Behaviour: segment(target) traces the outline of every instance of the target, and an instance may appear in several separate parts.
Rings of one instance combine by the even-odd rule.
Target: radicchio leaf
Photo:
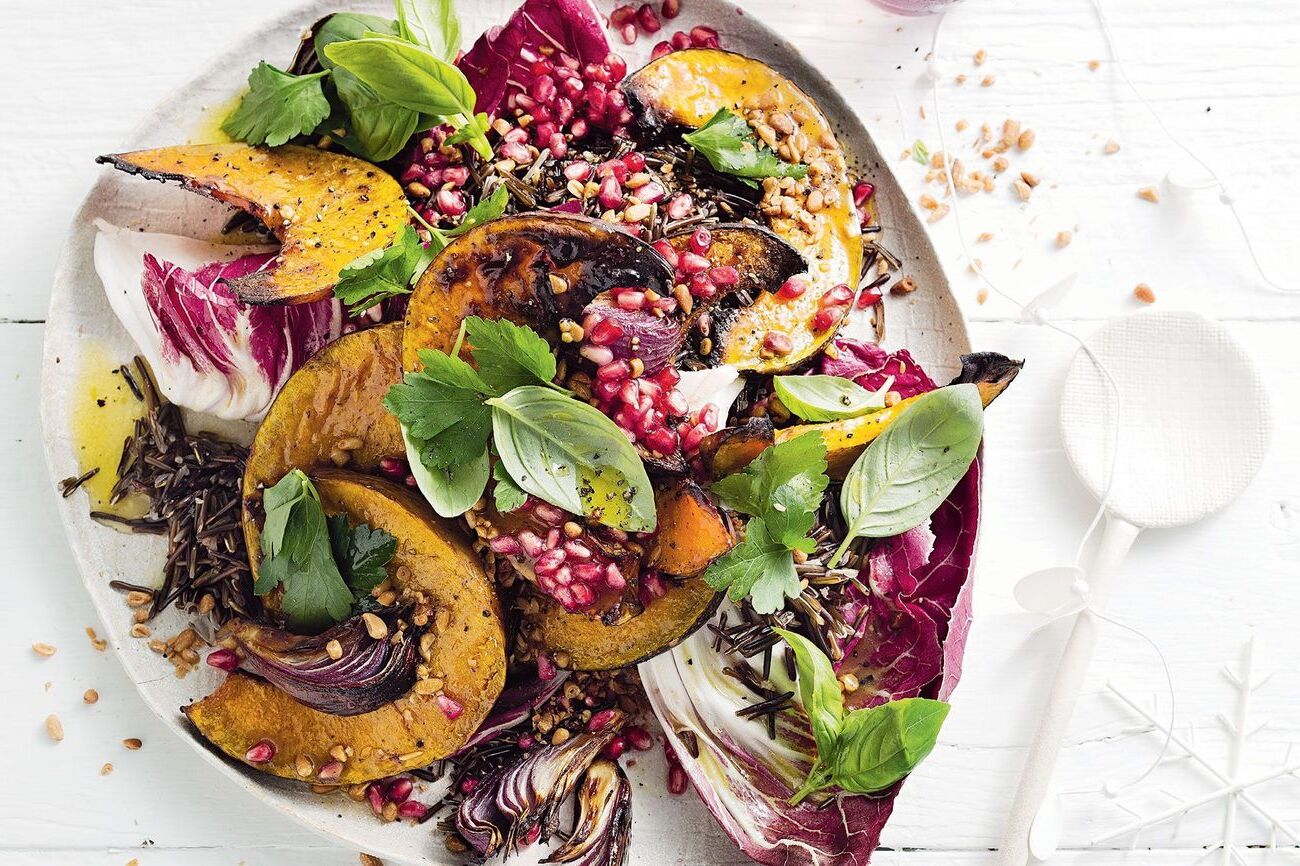
[[[275,256],[274,248],[213,244],[178,236],[130,231],[98,220],[94,260],[111,307],[152,367],[162,392],[175,404],[228,419],[260,419],[289,375],[321,348],[341,335],[344,319],[340,305],[332,299],[297,305],[250,306],[237,300],[225,281],[270,268]]]
[[[599,16],[587,0],[526,0],[504,25],[491,28],[479,38],[457,63],[477,95],[475,111],[496,114],[510,91],[523,92],[522,82],[530,82],[534,76],[530,68],[533,62],[544,57],[543,49],[561,51],[583,64],[600,64],[610,51]]]
[[[240,668],[262,678],[307,706],[336,716],[351,716],[373,711],[407,693],[416,682],[418,659],[418,635],[409,630],[397,630],[399,610],[387,608],[375,612],[400,639],[395,643],[387,638],[378,640],[370,637],[360,616],[354,617],[318,635],[305,637],[272,627],[243,622],[234,625],[227,633],[235,642],[240,659]],[[330,641],[338,641],[343,654],[335,660],[326,652]]]
[[[578,793],[578,815],[575,828],[567,841],[541,862],[582,866],[621,866],[626,861],[632,816],[630,782],[619,764],[609,760],[598,760],[588,769]]]
[[[834,350],[822,356],[819,373],[851,379],[870,392],[879,390],[890,376],[895,377],[891,389],[905,399],[934,389],[936,385],[914,360],[906,349],[890,352],[874,343],[839,336],[833,343]]]
[[[521,840],[530,838],[532,829],[537,828],[537,838],[546,839],[558,828],[560,807],[573,790],[582,775],[627,720],[621,712],[612,711],[612,719],[598,730],[581,733],[557,746],[545,746],[527,752],[520,761],[487,778],[462,801],[455,818],[458,833],[481,855],[489,858],[504,849],[512,849]]]

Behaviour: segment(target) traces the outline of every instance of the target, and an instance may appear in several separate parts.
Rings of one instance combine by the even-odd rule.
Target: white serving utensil
[[[1043,610],[1054,606],[1048,586],[1055,580],[1062,593],[1054,600],[1065,605],[1071,592],[1080,599],[1071,636],[1065,648],[1028,755],[997,860],[998,866],[1020,866],[1049,859],[1056,849],[1061,819],[1054,797],[1048,803],[1054,765],[1095,647],[1103,611],[1122,561],[1141,530],[1177,527],[1195,522],[1226,506],[1249,484],[1262,462],[1272,433],[1271,413],[1263,378],[1245,349],[1218,323],[1193,312],[1146,312],[1109,321],[1087,340],[1088,347],[1115,382],[1113,390],[1097,363],[1081,349],[1067,375],[1059,411],[1063,447],[1078,477],[1105,507],[1106,521],[1099,546],[1088,570],[1054,569],[1030,577],[1021,591]]]

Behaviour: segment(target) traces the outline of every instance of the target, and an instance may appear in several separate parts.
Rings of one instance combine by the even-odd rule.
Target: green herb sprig
[[[784,605],[785,599],[799,595],[800,585],[794,563],[794,551],[811,552],[816,543],[808,536],[829,480],[827,476],[826,445],[820,433],[811,432],[766,449],[742,471],[721,479],[710,488],[729,509],[751,515],[746,527],[744,540],[709,566],[702,577],[714,589],[726,590],[735,602],[748,597],[758,613],[774,613]]]
[[[804,178],[808,171],[807,165],[784,162],[770,149],[759,142],[746,121],[726,108],[721,108],[702,127],[683,135],[684,140],[704,156],[716,171],[741,178],[748,185],[757,187],[756,180],[771,177]]]
[[[854,793],[868,794],[882,792],[908,775],[933,749],[950,708],[946,702],[920,698],[897,699],[875,707],[845,711],[840,685],[828,658],[815,644],[797,633],[774,629],[791,647],[795,655],[799,699],[811,723],[817,754],[806,781],[790,800],[792,805],[823,789],[834,787]]]
[[[310,480],[301,470],[293,469],[262,495],[265,517],[260,537],[263,558],[253,590],[261,596],[283,586],[282,610],[290,627],[299,632],[316,633],[349,617],[355,602],[384,580],[387,565],[396,549],[396,540],[386,532],[363,524],[351,528],[346,517],[340,515],[327,519],[318,493]]]

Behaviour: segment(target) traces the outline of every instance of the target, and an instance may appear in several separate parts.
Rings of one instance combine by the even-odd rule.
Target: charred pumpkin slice
[[[396,181],[376,166],[356,158],[298,146],[267,148],[232,143],[178,146],[102,156],[96,161],[151,179],[180,182],[190,190],[244,210],[262,222],[282,243],[273,268],[227,281],[237,296],[247,304],[302,303],[328,297],[342,267],[364,254],[390,245],[407,222],[405,196]]]
[[[391,482],[338,470],[322,470],[311,475],[328,514],[345,513],[354,522],[385,530],[400,540],[389,571],[402,599],[423,606],[432,640],[421,640],[422,663],[429,671],[406,695],[369,712],[348,716],[333,715],[306,706],[263,680],[233,672],[211,695],[183,710],[201,734],[233,759],[246,762],[247,750],[264,740],[274,745],[274,756],[252,765],[275,776],[321,782],[320,771],[338,759],[330,753],[341,745],[349,754],[341,769],[334,765],[327,779],[331,784],[352,784],[390,776],[450,755],[463,746],[486,717],[505,682],[505,638],[495,589],[459,527],[436,516],[420,498]]]
[[[795,217],[782,216],[778,205],[768,219],[771,230],[800,254],[809,266],[809,289],[797,298],[783,301],[768,291],[740,310],[714,339],[719,345],[718,360],[744,370],[775,372],[793,367],[819,351],[837,330],[837,323],[816,332],[812,324],[824,295],[837,285],[856,286],[860,276],[862,253],[859,225],[852,199],[845,158],[830,123],[812,99],[788,79],[758,60],[715,49],[687,49],[669,54],[643,67],[622,85],[630,101],[640,108],[641,121],[653,129],[700,128],[720,109],[727,108],[755,125],[780,114],[779,126],[790,120],[793,133],[807,139],[799,158],[810,167],[808,178],[792,190],[765,189],[763,207],[768,208],[782,196],[793,197],[799,206]],[[771,331],[788,335],[793,349],[776,357],[763,350],[764,337]]]
[[[289,378],[273,402],[254,439],[246,465],[243,483],[245,540],[255,574],[260,557],[258,514],[262,488],[275,485],[290,469],[300,468],[307,472],[318,466],[334,466],[331,455],[341,451],[349,455],[348,467],[362,471],[373,470],[383,458],[406,454],[399,424],[381,403],[389,387],[400,379],[401,324],[395,323],[348,334],[321,350]]]
[[[645,561],[647,567],[674,576],[698,575],[716,559],[731,549],[736,541],[726,520],[701,488],[690,480],[679,479],[667,483],[657,492],[656,503],[658,522],[655,538]]]
[[[508,216],[476,226],[444,248],[419,280],[408,303],[402,356],[405,370],[419,367],[419,349],[451,350],[463,319],[473,314],[488,319],[506,319],[532,327],[548,337],[554,337],[561,318],[580,318],[583,308],[600,293],[614,287],[637,286],[667,294],[672,284],[673,270],[651,246],[608,223],[577,215],[548,212]]]
[[[811,431],[819,431],[826,443],[827,451],[828,474],[833,478],[842,480],[864,449],[887,428],[917,399],[918,395],[903,400],[891,407],[863,416],[844,420],[787,427],[776,431],[776,442],[784,442]],[[977,385],[983,405],[987,407],[1004,391],[1017,376],[1024,364],[996,353],[977,353],[962,356],[962,372],[951,384],[972,383]]]
[[[544,602],[539,610],[529,615],[524,627],[534,641],[562,660],[567,656],[567,667],[573,670],[610,670],[633,665],[673,648],[704,624],[713,613],[722,597],[698,576],[679,583],[669,583],[665,594],[651,601],[640,614],[620,624],[607,625],[599,619],[565,611],[557,602]]]

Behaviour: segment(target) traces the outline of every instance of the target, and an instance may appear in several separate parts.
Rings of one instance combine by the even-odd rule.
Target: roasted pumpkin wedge
[[[827,445],[828,474],[833,478],[843,478],[867,445],[877,437],[905,411],[918,397],[914,396],[901,401],[895,405],[867,415],[838,421],[791,426],[776,431],[776,441],[781,443],[811,431],[819,431]],[[996,353],[978,353],[962,356],[962,372],[950,384],[971,383],[976,384],[985,407],[992,403],[1018,375],[1024,364]]]
[[[432,640],[421,639],[421,663],[428,672],[405,696],[369,712],[346,717],[311,709],[263,680],[233,672],[212,694],[183,710],[201,734],[229,756],[281,777],[334,784],[352,784],[390,776],[448,756],[463,746],[488,714],[505,682],[505,638],[495,589],[458,525],[437,517],[422,499],[400,486],[373,477],[337,470],[321,470],[311,474],[327,514],[344,513],[353,521],[388,531],[400,541],[389,569],[401,602],[416,605],[413,621],[422,613]],[[270,758],[253,763],[246,759],[250,748],[264,740],[272,745]],[[339,746],[348,755],[340,769],[336,763]]]
[[[558,603],[546,601],[534,612],[527,614],[524,629],[531,639],[573,670],[609,670],[633,665],[673,648],[705,623],[715,610],[722,597],[697,576],[678,583],[669,583],[665,594],[651,601],[640,614],[621,623],[611,625],[579,613],[567,613]]]
[[[273,402],[254,439],[246,465],[243,483],[245,540],[255,574],[260,557],[259,524],[261,489],[274,485],[292,468],[310,469],[334,465],[332,455],[347,454],[349,468],[365,472],[376,468],[382,458],[405,455],[399,423],[381,403],[389,387],[400,379],[401,324],[394,323],[348,334],[321,350],[289,378]]]
[[[715,49],[678,50],[646,65],[622,84],[625,92],[650,132],[701,127],[723,107],[746,118],[762,135],[773,134],[778,145],[788,143],[775,129],[788,126],[791,138],[802,135],[799,159],[810,167],[807,178],[784,189],[772,179],[765,185],[762,205],[772,231],[795,250],[809,265],[809,288],[799,297],[786,301],[767,291],[714,328],[719,361],[744,370],[771,372],[792,368],[821,349],[836,334],[838,320],[819,331],[812,326],[823,297],[838,284],[856,288],[861,272],[862,246],[844,155],[831,126],[814,101],[792,82],[759,60]],[[793,344],[789,352],[777,356],[763,349],[768,332],[785,333]],[[798,206],[793,217],[781,214],[780,199],[792,197]]]
[[[739,425],[728,427],[707,435],[701,440],[699,454],[702,463],[712,478],[719,479],[743,469],[764,450],[775,443],[775,434],[770,418],[761,417],[747,419]]]
[[[253,147],[241,144],[207,144],[179,146],[100,156],[97,161],[149,179],[180,182],[190,190],[244,210],[262,222],[281,241],[281,250],[272,268],[227,281],[237,296],[247,304],[302,303],[328,297],[342,267],[364,254],[390,245],[407,222],[406,200],[398,183],[382,170],[363,160],[311,148],[287,145],[275,148]]]
[[[402,354],[405,370],[417,369],[419,349],[449,350],[453,347],[462,321],[472,315],[526,324],[548,337],[554,337],[561,318],[580,318],[583,308],[604,290],[624,286],[646,287],[666,295],[672,284],[672,268],[652,247],[610,224],[578,215],[549,212],[508,216],[479,225],[453,241],[441,251],[417,283],[408,305]]]
[[[735,545],[735,539],[726,520],[701,488],[688,479],[679,479],[668,483],[657,492],[656,503],[658,522],[655,538],[645,561],[646,567],[674,576],[697,575]]]

